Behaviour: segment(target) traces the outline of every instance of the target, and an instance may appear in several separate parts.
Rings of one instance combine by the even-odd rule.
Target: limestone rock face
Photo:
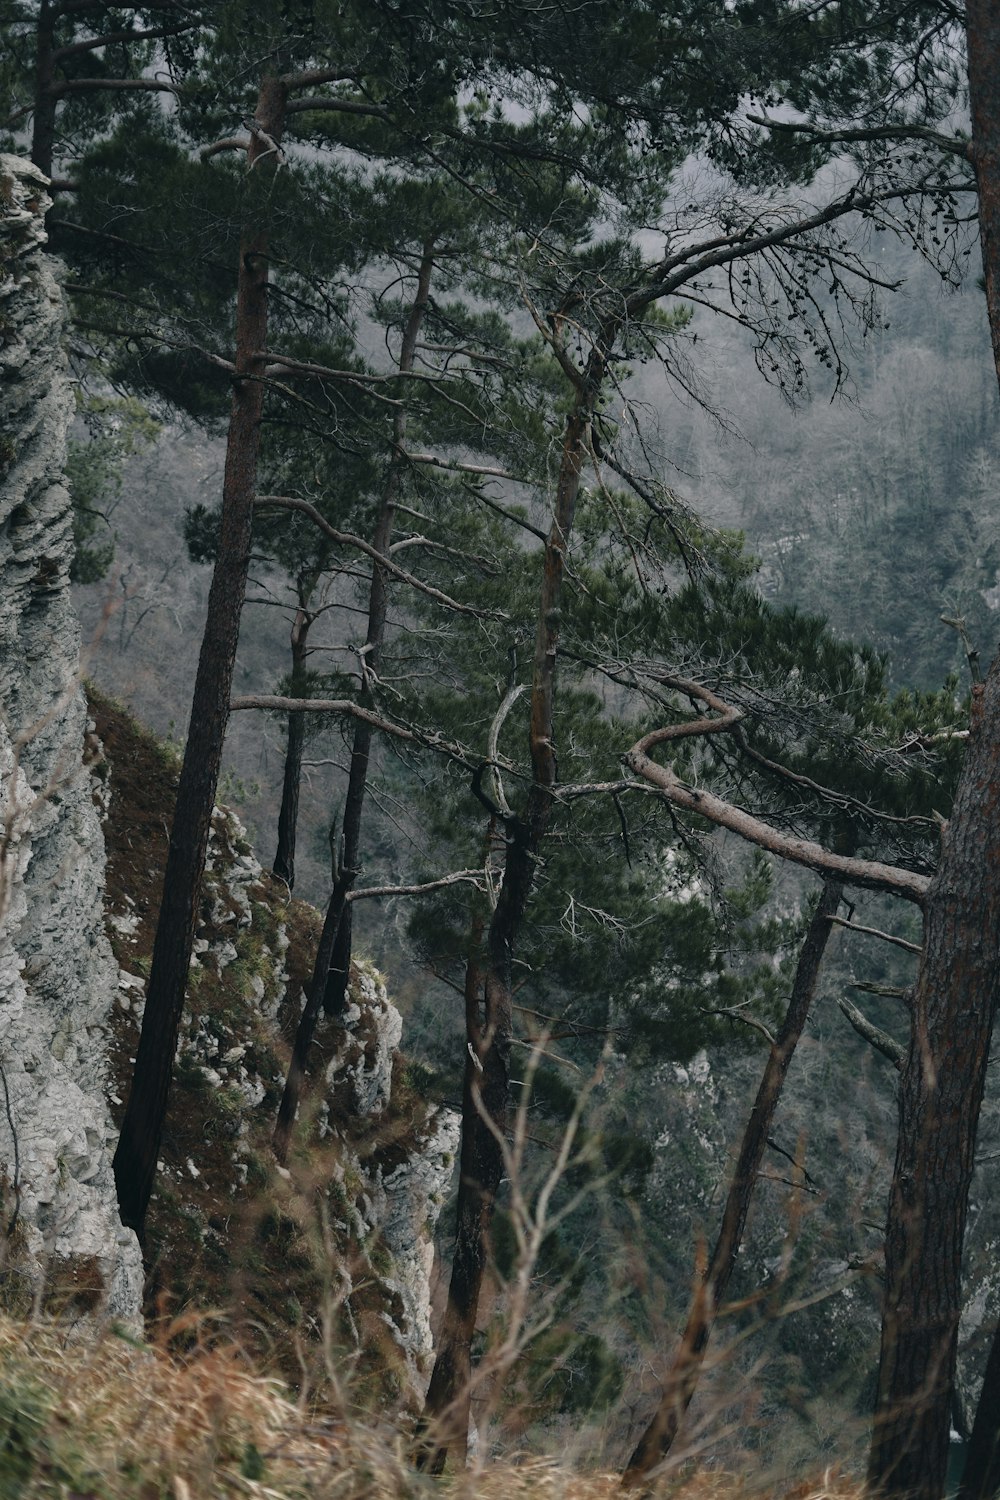
[[[373,1227],[379,1230],[392,1261],[393,1272],[383,1279],[388,1288],[398,1294],[403,1311],[391,1328],[405,1358],[410,1380],[423,1397],[433,1364],[434,1346],[430,1320],[431,1284],[435,1256],[434,1230],[452,1179],[460,1142],[461,1120],[457,1111],[441,1108],[430,1117],[425,1135],[416,1143],[414,1153],[387,1174],[370,1175]]]
[[[80,634],[68,591],[73,545],[70,499],[61,480],[72,401],[61,350],[63,299],[44,245],[45,179],[29,163],[0,154],[0,810],[0,1157],[7,1226],[14,1214],[33,1278],[86,1264],[92,1294],[118,1316],[133,1317],[140,1307],[141,1263],[137,1242],[118,1220],[111,1164],[112,1129],[103,1092],[107,1018],[119,975],[103,931],[104,845],[84,754],[86,711],[80,688]]]

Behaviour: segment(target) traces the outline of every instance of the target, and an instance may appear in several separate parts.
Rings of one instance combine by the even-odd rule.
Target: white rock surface
[[[0,1165],[9,1204],[16,1196],[32,1274],[40,1274],[48,1260],[93,1259],[102,1271],[109,1311],[127,1319],[139,1313],[142,1274],[138,1243],[118,1220],[111,1164],[114,1139],[104,1095],[107,1018],[118,991],[118,972],[103,930],[104,846],[97,809],[82,758],[87,719],[80,684],[80,637],[68,594],[73,537],[69,497],[61,479],[72,403],[61,350],[63,302],[52,264],[44,254],[45,178],[21,159],[0,154],[0,804],[15,852],[0,872],[0,1105]]]
[[[406,1360],[411,1380],[423,1396],[430,1374],[434,1350],[430,1319],[431,1282],[434,1260],[434,1230],[450,1184],[459,1148],[461,1121],[458,1112],[443,1108],[433,1116],[427,1133],[416,1145],[414,1153],[379,1182],[375,1200],[377,1225],[394,1264],[393,1275],[383,1278],[387,1286],[399,1294],[404,1309],[400,1327],[392,1326]]]

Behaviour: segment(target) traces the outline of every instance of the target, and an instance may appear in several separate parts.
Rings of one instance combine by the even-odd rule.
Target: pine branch
[[[71,94],[106,91],[139,91],[178,94],[180,90],[176,84],[162,80],[144,78],[130,79],[83,78],[60,81],[45,91],[49,97],[58,99]]]
[[[352,534],[342,532],[333,527],[311,503],[294,497],[258,495],[255,502],[258,507],[277,508],[302,513],[334,542],[360,551],[371,559],[376,565],[453,612],[479,618],[506,620],[509,616],[499,611],[482,609],[456,601],[448,595],[421,580],[401,567],[362,538]]]
[[[662,727],[641,738],[623,757],[624,765],[662,792],[673,804],[698,815],[783,858],[825,874],[838,875],[847,883],[894,894],[923,907],[929,882],[928,877],[887,864],[837,854],[814,842],[784,833],[714,794],[684,785],[670,768],[652,760],[648,752],[658,745],[685,736],[731,731],[739,723],[743,715],[699,684],[664,674],[659,680],[702,701],[720,715],[717,719],[706,718]]]
[[[188,33],[199,25],[199,21],[191,20],[185,24],[144,30],[121,30],[78,41],[55,49],[52,55],[53,61],[58,62],[67,57],[118,43],[157,39],[162,39]]]
[[[284,713],[301,712],[331,713],[360,720],[392,738],[435,751],[474,773],[482,763],[480,758],[458,742],[447,740],[441,733],[399,723],[368,709],[349,699],[294,698],[275,695],[247,695],[230,700],[230,712],[259,709]],[[502,761],[504,768],[511,772],[513,768],[508,761]]]
[[[969,162],[973,160],[971,142],[961,136],[949,137],[924,126],[912,125],[843,128],[828,130],[803,122],[777,121],[768,116],[747,115],[748,122],[779,133],[805,135],[816,142],[826,144],[845,144],[881,141],[897,141],[901,142],[924,141],[935,146],[947,154]]]

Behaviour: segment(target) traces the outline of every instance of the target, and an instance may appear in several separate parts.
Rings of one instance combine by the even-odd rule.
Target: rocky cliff
[[[80,687],[80,634],[68,592],[73,543],[70,500],[61,480],[72,397],[61,349],[63,303],[52,265],[44,253],[45,180],[31,165],[0,155],[0,807],[0,1170],[3,1176],[7,1291],[42,1296],[46,1286],[84,1282],[116,1316],[135,1316],[141,1296],[139,1245],[118,1219],[111,1168],[112,1126],[103,1094],[110,1006],[117,990],[118,972],[103,927],[104,848],[85,758],[87,711]]]

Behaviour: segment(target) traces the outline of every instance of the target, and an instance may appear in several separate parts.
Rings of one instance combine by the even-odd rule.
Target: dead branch
[[[498,760],[498,742],[502,727],[517,700],[525,690],[525,684],[515,684],[510,687],[504,697],[491,724],[487,744],[487,755],[494,782],[494,799],[504,817],[508,818],[512,816],[510,807],[507,801],[500,776],[500,768]]]
[[[51,55],[54,62],[59,62],[68,57],[112,45],[152,39],[163,39],[187,33],[196,27],[197,22],[192,20],[180,25],[140,30],[121,30],[83,39],[55,49]]]
[[[912,991],[906,988],[869,981],[852,981],[852,987],[862,992],[870,994],[880,998],[890,998],[903,1002],[908,1008],[912,1003]]]
[[[438,732],[427,731],[393,721],[349,699],[292,698],[275,695],[249,695],[231,699],[230,712],[259,709],[284,713],[297,712],[320,712],[337,714],[362,720],[381,732],[400,741],[430,749],[471,771],[478,771],[482,764],[481,758],[473,754],[459,743],[448,740]],[[499,759],[498,763],[510,772],[515,768],[506,760]]]
[[[516,483],[527,483],[531,482],[500,468],[441,459],[431,453],[413,453],[399,448],[399,455],[409,463],[431,466],[450,472],[494,478]]]
[[[459,883],[470,883],[482,888],[482,870],[462,870],[430,881],[416,884],[374,887],[354,889],[347,893],[346,900],[349,903],[362,899],[420,895]]]
[[[873,1023],[846,997],[837,997],[838,1006],[849,1022],[859,1035],[890,1061],[897,1071],[901,1071],[905,1060],[905,1049],[892,1037]]]

